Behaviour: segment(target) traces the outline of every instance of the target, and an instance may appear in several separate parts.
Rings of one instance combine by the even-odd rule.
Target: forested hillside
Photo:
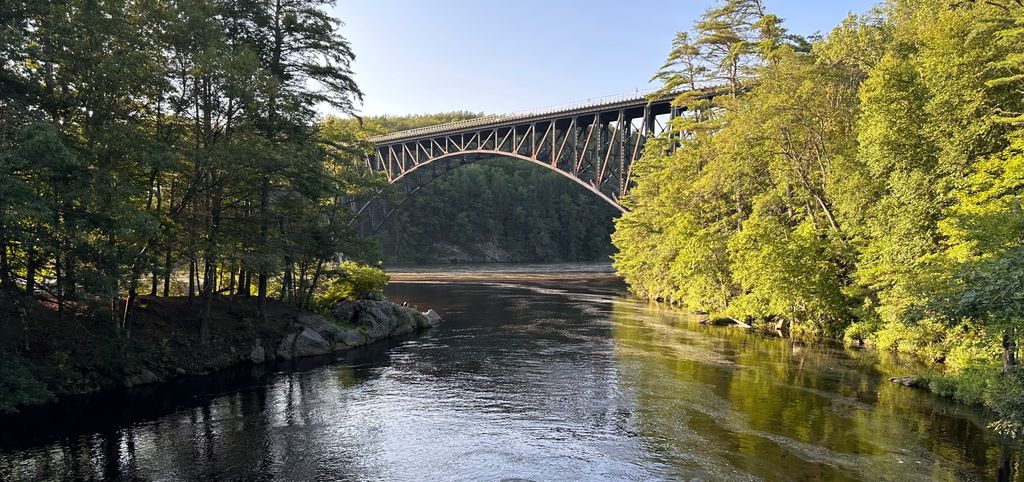
[[[675,124],[674,150],[650,148],[636,168],[638,184],[624,202],[632,210],[617,222],[615,264],[635,293],[712,314],[810,337],[839,337],[921,357],[935,368],[927,377],[932,389],[962,400],[986,403],[1004,416],[995,426],[1007,434],[1024,434],[1024,377],[1016,362],[1024,315],[1024,36],[1024,3],[1017,1],[892,0],[864,16],[851,16],[823,38],[797,38],[757,0],[727,0],[705,13],[692,30],[678,35],[664,68],[656,76],[668,90],[722,84],[726,94],[709,100],[680,95],[675,102],[688,110]]]
[[[434,181],[412,197],[386,221],[375,238],[379,242],[384,261],[393,263],[509,262],[607,261],[613,250],[610,240],[614,218],[620,213],[599,198],[558,173],[516,159],[487,159],[460,168]],[[366,117],[360,126],[355,120],[344,122],[368,136],[467,119],[483,115],[466,112],[450,112],[437,114]]]
[[[434,181],[410,199],[386,222],[377,237],[386,261],[424,263],[491,261],[577,261],[608,260],[612,252],[610,237],[618,210],[562,175],[517,159],[482,160],[462,167]]]

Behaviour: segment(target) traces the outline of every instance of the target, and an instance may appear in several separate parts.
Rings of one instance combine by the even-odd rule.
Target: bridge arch
[[[474,162],[482,156],[507,157],[527,161],[555,171],[594,193],[621,212],[626,211],[619,201],[631,189],[634,162],[642,155],[648,139],[669,132],[670,120],[683,111],[671,103],[677,92],[652,99],[642,94],[514,115],[496,115],[391,133],[370,139],[374,146],[374,154],[365,160],[370,171],[383,173],[390,183],[400,185],[405,197],[399,200],[399,204],[432,180],[456,167]],[[394,209],[386,200],[377,195],[360,206],[353,204],[357,214],[353,222],[363,234],[373,234]],[[709,88],[694,92],[698,98],[714,97],[719,89]],[[450,166],[453,159],[461,160],[455,167]]]
[[[520,154],[486,149],[474,149],[441,155],[415,165],[389,181],[389,184],[406,186],[397,202],[391,203],[376,195],[356,210],[357,227],[364,234],[374,234],[392,214],[398,210],[420,190],[433,181],[446,175],[458,168],[484,160],[506,158],[525,161],[552,171],[582,187],[622,213],[628,211],[621,204],[582,179],[540,160]],[[434,163],[459,158],[464,160],[453,166],[449,166],[440,173],[433,172],[427,179],[414,179],[422,172]],[[405,185],[410,179],[412,183]]]
[[[391,182],[393,184],[398,183],[409,174],[430,163],[443,160],[447,158],[452,158],[469,155],[484,155],[493,156],[487,158],[501,158],[501,157],[518,159],[526,161],[553,171],[585,188],[596,195],[621,212],[626,212],[626,210],[622,205],[599,190],[592,185],[548,163],[520,154],[491,150],[475,149],[442,155],[415,166],[407,171],[401,174]],[[482,159],[474,159],[474,160],[460,165],[467,165]],[[436,179],[441,176],[437,176],[430,180]]]

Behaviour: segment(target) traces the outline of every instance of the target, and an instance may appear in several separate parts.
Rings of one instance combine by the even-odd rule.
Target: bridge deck
[[[673,117],[683,112],[684,108],[673,106],[671,101],[682,92],[661,93],[657,91],[600,99],[512,114],[499,114],[396,132],[371,138],[375,146],[373,154],[366,159],[367,168],[386,176],[389,183],[396,185],[391,198],[378,194],[356,210],[360,232],[374,233],[384,220],[407,199],[432,181],[461,166],[489,157],[508,157],[523,160],[557,172],[603,199],[621,211],[626,211],[619,200],[627,194],[632,184],[633,165],[642,155],[648,140],[669,131]],[[719,86],[691,91],[698,98],[708,98],[722,94]]]
[[[650,98],[658,91],[647,92],[592,99],[571,104],[555,106],[518,113],[487,115],[476,118],[452,122],[425,127],[399,131],[370,138],[371,142],[378,145],[398,141],[484,128],[531,122],[550,117],[563,117],[575,114],[584,114],[615,109],[641,107],[650,103],[667,101],[675,97],[679,93],[672,93]]]

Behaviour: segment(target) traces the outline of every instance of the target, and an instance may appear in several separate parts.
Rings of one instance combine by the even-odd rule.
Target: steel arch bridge
[[[632,187],[632,166],[642,153],[647,140],[666,131],[670,120],[681,111],[671,105],[672,94],[651,100],[647,95],[638,95],[607,99],[517,114],[489,116],[397,132],[372,138],[375,153],[365,161],[371,171],[383,173],[391,184],[395,185],[399,197],[390,200],[378,195],[361,204],[355,204],[356,216],[353,222],[359,232],[366,235],[375,233],[391,213],[427,184],[461,166],[486,158],[506,157],[520,159],[555,171],[589,190],[619,210],[626,212],[619,200]],[[709,90],[705,95],[709,97],[714,94]]]

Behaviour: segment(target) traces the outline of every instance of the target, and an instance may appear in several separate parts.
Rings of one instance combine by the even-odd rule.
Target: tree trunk
[[[282,302],[293,302],[294,283],[293,268],[290,257],[286,256],[284,260],[285,264],[284,278],[282,284],[281,295],[280,297]]]
[[[1004,331],[1002,339],[1003,361],[1004,362],[1003,371],[1004,374],[1008,373],[1014,370],[1016,365],[1016,343],[1009,329]]]
[[[323,260],[318,260],[316,268],[306,294],[306,297],[303,301],[303,309],[307,308],[312,305],[312,301],[323,270]]]
[[[64,266],[64,297],[65,301],[70,300],[75,300],[77,297],[77,293],[75,276],[74,261],[66,254],[64,257],[65,268]]]
[[[1014,480],[1014,468],[1013,459],[1016,451],[1010,448],[1010,442],[1005,441],[1001,444],[1000,453],[1000,457],[997,472],[997,476],[995,480],[999,482],[1010,482]]]
[[[168,247],[165,254],[163,286],[163,296],[168,298],[169,294],[170,281],[172,272],[172,256],[171,249],[172,248]]]
[[[259,253],[260,257],[259,264],[257,303],[257,316],[265,320],[266,318],[266,303],[269,273],[266,260],[269,229],[268,223],[269,195],[270,188],[269,183],[269,177],[265,176],[262,180],[260,206],[260,246]]]
[[[245,297],[249,297],[251,293],[250,287],[251,281],[249,277],[249,272],[245,270],[244,265],[240,270],[239,274],[238,283],[238,294]]]
[[[196,261],[193,259],[189,259],[189,275],[188,296],[189,302],[191,302],[195,294],[195,287],[196,265]]]
[[[133,314],[134,304],[137,297],[137,290],[133,281],[129,289],[129,293],[125,303],[125,307],[122,319],[121,327],[125,332],[126,338],[130,335],[130,322]]]
[[[25,290],[27,294],[31,296],[34,295],[35,287],[35,283],[38,261],[34,248],[28,248],[26,255],[26,279]]]
[[[204,288],[203,304],[200,322],[200,339],[203,344],[208,343],[210,332],[210,319],[213,295],[216,289],[217,270],[216,266],[218,261],[217,246],[219,235],[219,224],[221,220],[222,195],[219,190],[213,194],[210,229],[207,240],[207,245],[204,262],[205,268],[203,290]]]
[[[8,249],[6,241],[0,237],[0,289],[9,289],[11,284],[10,269],[8,255]]]
[[[236,277],[237,271],[234,263],[233,262],[229,272],[229,280],[228,291],[229,295],[234,296],[236,292]]]
[[[55,255],[55,263],[54,261],[55,272],[56,292],[58,308],[58,321],[62,322],[64,319],[64,309],[65,305],[64,290],[64,280],[62,268],[62,261],[61,252],[63,250],[59,249]]]
[[[204,278],[202,307],[200,319],[200,342],[205,345],[209,342],[210,334],[210,319],[212,308],[212,299],[215,288],[216,264],[212,260],[207,259],[204,272]]]

